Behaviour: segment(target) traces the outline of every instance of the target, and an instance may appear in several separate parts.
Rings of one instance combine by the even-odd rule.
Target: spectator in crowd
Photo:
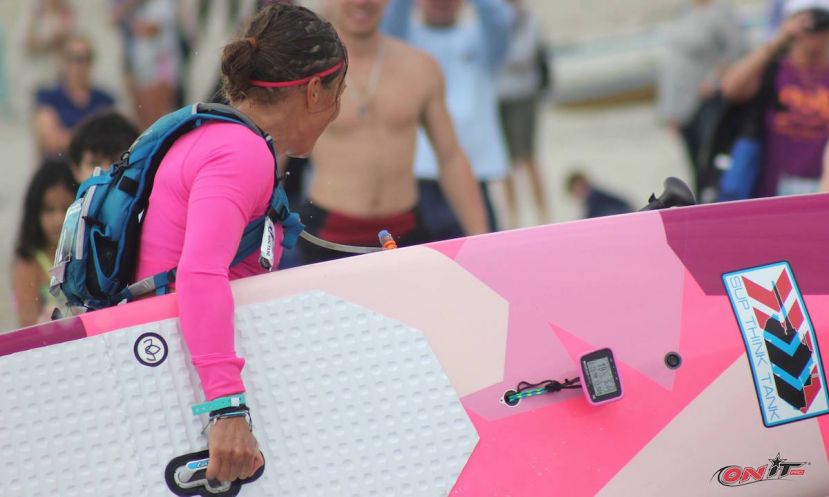
[[[26,37],[26,48],[29,55],[38,55],[51,52],[58,53],[67,37],[75,31],[75,14],[73,8],[64,0],[37,0],[34,9],[34,13],[29,22]]]
[[[36,139],[41,155],[58,155],[66,152],[71,138],[72,128],[86,117],[114,105],[114,99],[106,92],[92,85],[91,76],[91,68],[94,58],[93,48],[88,39],[77,35],[71,35],[65,40],[62,51],[61,74],[59,81],[55,86],[39,90],[36,94],[34,125]]]
[[[139,128],[144,129],[161,117],[175,108],[180,82],[182,56],[177,15],[177,4],[175,0],[114,0],[114,18],[120,27],[123,40],[128,86],[132,94]]]
[[[398,40],[384,36],[379,31],[386,0],[335,0],[330,3],[329,15],[348,50],[349,68],[340,115],[321,136],[312,156],[315,174],[310,186],[309,201],[299,210],[309,232],[337,243],[377,246],[377,232],[387,228],[402,246],[428,242],[430,235],[417,211],[418,195],[412,165],[418,126],[424,126],[437,151],[440,182],[460,219],[465,233],[478,234],[486,231],[486,222],[481,199],[468,160],[461,150],[447,112],[440,69],[433,59],[426,54]],[[344,256],[301,241],[299,246],[304,263],[316,262]]]
[[[722,75],[729,66],[743,54],[746,48],[746,42],[736,15],[726,0],[691,0],[691,8],[674,25],[659,77],[657,111],[663,121],[681,136],[692,172],[697,193],[701,190],[699,154],[706,138],[711,133],[723,104],[718,90]]]
[[[487,185],[490,181],[505,179],[509,172],[508,159],[498,116],[498,103],[495,78],[508,50],[515,17],[514,9],[503,0],[470,0],[476,12],[475,20],[461,22],[461,0],[422,0],[423,24],[412,19],[413,0],[392,0],[386,14],[384,28],[387,33],[405,40],[436,58],[446,78],[447,105],[462,148],[469,158],[483,195],[491,231],[497,228],[495,216]],[[422,132],[418,139],[415,163],[415,173],[419,179],[420,205],[422,215],[436,240],[463,236],[463,232],[449,207],[437,181],[437,161]]]
[[[538,221],[543,224],[547,222],[549,217],[548,207],[540,174],[535,162],[535,141],[537,117],[537,110],[542,92],[548,88],[550,78],[545,45],[535,18],[523,0],[511,0],[516,9],[516,23],[514,27],[508,55],[498,76],[498,88],[501,122],[511,161],[514,169],[525,169],[529,177],[532,194],[535,205]],[[517,227],[517,205],[515,187],[511,174],[506,180],[506,198],[512,227]]]
[[[589,218],[628,213],[633,210],[628,203],[617,196],[598,188],[590,182],[584,173],[576,171],[570,174],[566,181],[567,192],[583,204],[585,217]]]
[[[54,80],[56,67],[66,40],[75,33],[77,26],[77,16],[71,4],[66,0],[37,0],[30,3],[24,41],[26,57],[27,73],[31,73],[32,83],[36,85],[44,85]]]
[[[16,246],[12,274],[12,283],[14,302],[19,326],[24,327],[49,320],[56,305],[55,299],[49,292],[50,277],[48,271],[52,266],[66,211],[74,199],[75,191],[74,179],[66,162],[61,159],[47,159],[32,178],[25,196],[23,215]]]
[[[138,129],[120,113],[113,111],[109,111],[91,116],[79,124],[73,133],[69,148],[69,155],[71,170],[77,184],[81,183],[91,176],[96,167],[106,169],[120,158],[123,153],[129,148],[139,135]]]
[[[765,109],[762,160],[757,196],[785,195],[818,191],[822,168],[822,159],[826,143],[829,139],[829,0],[789,0],[785,7],[786,19],[775,37],[735,64],[724,77],[722,88],[725,97],[740,102],[747,102],[762,95],[761,90],[767,86],[774,102]]]

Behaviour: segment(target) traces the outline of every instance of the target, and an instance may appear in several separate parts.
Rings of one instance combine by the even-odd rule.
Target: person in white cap
[[[735,64],[725,75],[722,82],[722,94],[732,101],[745,102],[767,96],[763,119],[763,151],[762,168],[755,196],[783,195],[814,192],[818,190],[822,169],[822,156],[829,137],[829,0],[789,0],[785,6],[786,19],[777,34],[768,42]]]

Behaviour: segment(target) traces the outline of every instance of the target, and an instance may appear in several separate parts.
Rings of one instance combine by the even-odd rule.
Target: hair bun
[[[256,42],[254,38],[250,37],[236,40],[225,46],[222,61],[221,68],[223,75],[235,84],[244,87],[248,86],[253,74],[255,70],[254,57],[256,50]]]

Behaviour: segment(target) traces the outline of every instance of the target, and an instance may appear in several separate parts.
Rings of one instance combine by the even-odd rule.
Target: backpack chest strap
[[[274,223],[279,223],[283,229],[283,237],[282,246],[289,249],[293,248],[305,227],[297,213],[290,211],[287,195],[281,182],[280,182],[275,189],[271,198],[270,206],[267,214]]]

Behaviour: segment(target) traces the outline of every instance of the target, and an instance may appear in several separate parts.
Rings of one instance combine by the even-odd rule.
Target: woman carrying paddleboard
[[[274,159],[265,140],[249,128],[235,123],[209,122],[178,138],[164,156],[156,173],[141,236],[137,277],[138,281],[177,266],[176,282],[181,330],[188,345],[191,358],[201,380],[209,411],[221,411],[224,404],[237,409],[245,389],[240,374],[245,361],[234,353],[234,305],[228,280],[260,273],[259,252],[231,267],[246,225],[265,214],[274,186]],[[337,117],[347,64],[346,50],[332,26],[305,8],[276,4],[261,10],[251,21],[243,37],[224,47],[222,66],[224,89],[230,104],[273,138],[280,165],[289,157],[307,157],[323,130]],[[210,454],[207,479],[229,481],[251,477],[263,463],[257,444],[245,416],[220,417],[212,422],[208,438]],[[281,230],[276,229],[275,249],[280,247]],[[279,261],[278,250],[273,259]]]

